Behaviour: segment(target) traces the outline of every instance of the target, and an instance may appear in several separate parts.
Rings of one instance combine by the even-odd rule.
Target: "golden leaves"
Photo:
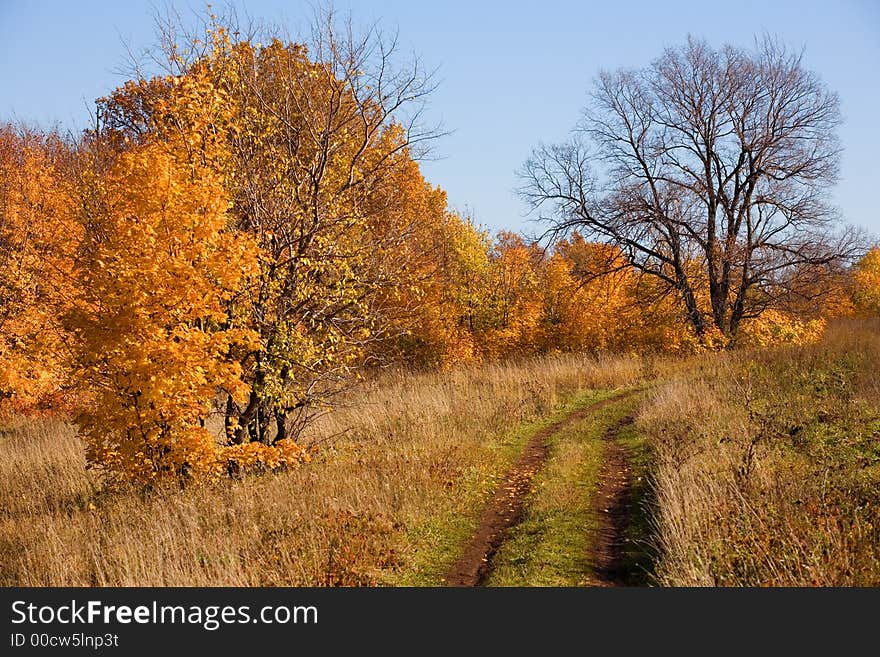
[[[93,400],[77,419],[89,444],[89,460],[106,468],[111,474],[146,481],[164,474],[214,474],[218,456],[214,437],[203,427],[211,399],[219,388],[242,395],[241,366],[228,356],[233,349],[256,345],[256,335],[246,329],[226,326],[225,300],[239,289],[254,269],[254,247],[230,233],[225,193],[215,176],[200,176],[201,169],[188,163],[188,155],[173,151],[175,144],[147,143],[122,153],[104,179],[102,211],[83,218],[92,228],[84,241],[78,272],[81,288],[80,302],[69,317],[78,334],[77,357],[83,369],[82,385]]]
[[[0,128],[0,414],[29,411],[40,405],[57,405],[61,400],[57,393],[66,381],[69,370],[65,345],[69,338],[58,320],[72,294],[70,275],[75,248],[80,232],[72,217],[72,193],[65,171],[69,154],[65,145],[54,135],[42,135],[8,125]]]
[[[858,312],[868,316],[880,317],[880,247],[875,247],[864,256],[856,268],[853,277],[853,301]]]

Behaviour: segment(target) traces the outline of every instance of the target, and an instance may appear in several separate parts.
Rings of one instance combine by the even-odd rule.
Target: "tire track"
[[[628,583],[629,573],[624,562],[626,534],[631,496],[631,482],[629,456],[626,449],[618,440],[619,432],[635,420],[631,415],[621,419],[606,430],[603,436],[604,450],[603,464],[599,476],[599,486],[594,497],[593,506],[598,522],[598,527],[592,547],[591,560],[594,577],[592,584],[596,586],[622,586]]]

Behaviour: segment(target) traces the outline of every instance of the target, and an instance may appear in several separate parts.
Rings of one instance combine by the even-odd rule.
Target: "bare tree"
[[[835,130],[841,122],[838,97],[816,75],[803,67],[802,57],[766,36],[750,51],[727,46],[718,51],[691,37],[682,47],[668,49],[650,67],[600,73],[578,126],[568,143],[538,147],[519,173],[523,182],[520,192],[538,218],[550,225],[544,237],[564,234],[575,228],[587,237],[619,245],[635,268],[660,280],[679,296],[695,331],[702,336],[713,325],[733,338],[742,320],[759,315],[797,287],[799,279],[817,267],[830,267],[857,254],[860,242],[854,231],[842,227],[837,213],[829,203],[828,192],[837,176],[841,148]]]

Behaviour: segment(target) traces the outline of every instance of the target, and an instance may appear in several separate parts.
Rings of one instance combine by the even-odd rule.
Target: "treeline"
[[[88,444],[88,460],[113,478],[146,482],[159,478],[213,476],[254,466],[274,469],[309,456],[297,440],[311,419],[328,408],[334,396],[377,368],[400,361],[422,367],[450,366],[462,361],[566,350],[689,351],[726,345],[732,337],[710,333],[697,337],[684,318],[680,300],[634,270],[617,247],[586,241],[575,232],[548,249],[510,233],[491,235],[449,209],[443,191],[424,180],[417,162],[423,146],[437,134],[420,123],[422,103],[432,84],[417,63],[397,60],[395,48],[374,31],[361,38],[322,22],[308,46],[271,37],[261,41],[213,18],[204,34],[183,40],[169,36],[162,45],[167,70],[153,77],[137,76],[97,103],[95,127],[72,139],[8,124],[0,132],[0,410],[6,414],[56,407],[72,414]],[[808,294],[803,290],[745,323],[736,339],[743,342],[804,341],[816,335],[828,314],[877,311],[878,255],[873,252],[858,272],[828,272]]]

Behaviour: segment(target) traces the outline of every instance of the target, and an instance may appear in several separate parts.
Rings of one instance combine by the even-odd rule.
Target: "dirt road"
[[[585,419],[589,415],[634,394],[632,390],[613,396],[577,410],[560,420],[536,433],[528,442],[515,464],[507,473],[482,514],[479,524],[460,558],[454,565],[444,580],[447,586],[481,586],[490,571],[492,558],[504,539],[506,531],[520,521],[525,500],[534,476],[543,466],[549,454],[548,439],[566,425]],[[622,521],[615,515],[600,512],[600,532],[602,544],[602,555],[597,554],[596,565],[604,574],[600,583],[612,582],[616,562],[613,553],[615,543],[613,527],[609,529],[602,527],[608,520],[614,527]],[[625,480],[621,474],[625,468],[625,454],[619,454],[613,449],[607,452],[606,467],[610,464],[611,470],[603,469],[603,485],[596,504],[612,504],[620,492],[619,488]],[[611,482],[617,481],[617,489]],[[609,440],[608,445],[617,444]]]

